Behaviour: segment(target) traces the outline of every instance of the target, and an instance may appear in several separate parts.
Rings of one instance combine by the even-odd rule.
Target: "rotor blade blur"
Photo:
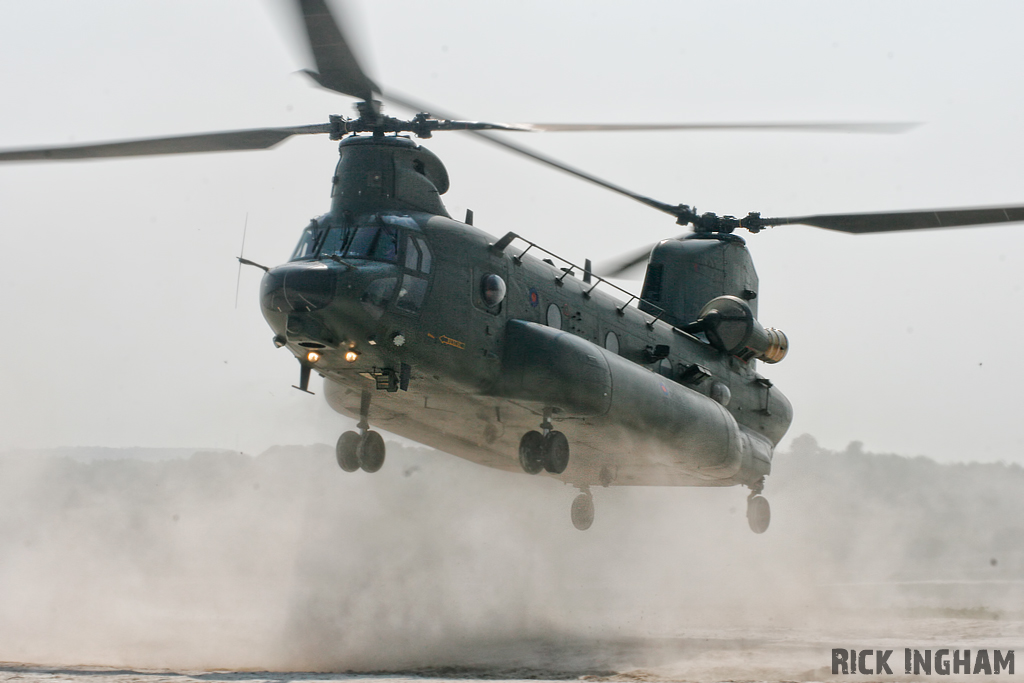
[[[0,162],[66,160],[180,154],[269,149],[295,135],[331,133],[330,123],[293,127],[271,128],[216,132],[178,136],[39,148],[0,150]]]
[[[646,262],[650,256],[651,252],[655,245],[651,244],[643,248],[639,249],[619,258],[601,268],[597,269],[597,273],[603,277],[608,278],[613,278],[621,276],[630,270]]]
[[[634,192],[558,161],[522,146],[480,130],[474,130],[470,132],[491,143],[505,148],[546,165],[627,197],[673,216],[678,216],[678,206],[667,204]]]
[[[521,132],[546,132],[647,131],[674,130],[769,130],[803,132],[862,133],[895,134],[906,132],[922,124],[913,122],[736,122],[732,123],[592,123],[588,124],[564,123],[478,123],[491,129]],[[457,120],[462,118],[439,110],[425,103],[413,100],[407,96],[390,91],[381,97],[415,112],[425,112],[441,118]]]
[[[877,213],[837,214],[797,217],[763,219],[763,225],[807,225],[832,230],[856,234],[932,229],[993,224],[1024,221],[1024,206],[1009,207],[989,207]]]
[[[369,101],[373,99],[373,93],[381,91],[364,72],[343,33],[338,22],[324,0],[298,0],[298,7],[303,16],[306,34],[317,68],[317,72],[306,71],[307,74],[323,87],[337,92]]]
[[[470,129],[466,131],[495,145],[500,146],[536,161],[627,197],[673,216],[678,216],[678,208],[634,192],[575,168],[522,146],[508,141],[483,131]],[[433,107],[393,92],[381,93],[383,99],[413,110],[448,119],[458,119],[462,118],[449,113],[442,112]]]
[[[654,131],[673,130],[769,130],[799,132],[896,134],[906,132],[921,124],[910,122],[753,122],[751,123],[604,123],[582,124],[538,123],[516,123],[502,124],[510,130],[519,130],[537,132]]]

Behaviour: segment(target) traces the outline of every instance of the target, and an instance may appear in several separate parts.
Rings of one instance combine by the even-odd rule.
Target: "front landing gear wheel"
[[[360,435],[356,432],[352,431],[347,431],[339,437],[336,447],[336,458],[339,466],[346,472],[353,472],[359,468],[360,464],[359,462],[358,449],[361,439]]]
[[[581,531],[589,529],[593,522],[594,518],[594,507],[592,495],[588,493],[580,493],[573,501],[571,508],[571,516],[572,522],[575,528]]]
[[[519,461],[524,471],[529,474],[538,474],[545,466],[545,440],[543,435],[537,431],[528,431],[521,439],[519,447]]]
[[[383,439],[380,434],[374,431],[369,431],[364,436],[358,448],[358,456],[359,466],[366,472],[371,473],[379,471],[384,464],[386,449]]]
[[[544,451],[544,469],[553,474],[562,474],[566,469],[569,462],[570,450],[568,440],[562,432],[556,431],[551,431],[543,437]]]
[[[770,521],[770,507],[767,499],[759,495],[752,495],[748,500],[747,517],[749,525],[752,531],[759,534],[763,533],[768,529]]]

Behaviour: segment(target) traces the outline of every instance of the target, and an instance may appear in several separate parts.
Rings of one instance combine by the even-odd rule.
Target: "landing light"
[[[314,351],[310,351],[307,355],[307,361],[310,363],[315,363],[319,361],[321,356],[318,352]]]
[[[344,357],[346,361],[351,363],[356,361],[359,357],[359,353],[354,350],[350,350],[346,352]]]

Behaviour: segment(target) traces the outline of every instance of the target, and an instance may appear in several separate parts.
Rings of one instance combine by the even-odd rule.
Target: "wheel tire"
[[[545,467],[545,442],[544,437],[539,431],[528,431],[521,439],[519,447],[519,461],[524,471],[530,474],[537,474]]]
[[[573,501],[571,508],[571,519],[575,528],[581,531],[589,529],[593,522],[594,518],[594,506],[592,496],[586,493],[580,493]]]
[[[372,473],[377,472],[384,464],[386,449],[383,439],[380,434],[374,431],[368,431],[360,444],[358,452],[359,465],[365,472]]]
[[[752,497],[748,500],[747,517],[749,526],[753,532],[759,534],[763,533],[768,529],[770,522],[770,507],[766,498],[758,495]]]
[[[564,472],[568,466],[570,454],[570,449],[568,441],[564,434],[558,431],[551,431],[544,438],[544,468],[549,472],[555,474],[560,474]]]
[[[336,458],[339,466],[346,472],[353,472],[360,468],[358,449],[361,438],[357,432],[351,431],[346,431],[339,438],[336,445]]]

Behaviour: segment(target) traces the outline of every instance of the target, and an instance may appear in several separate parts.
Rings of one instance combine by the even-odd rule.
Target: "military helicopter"
[[[5,152],[1,161],[87,158],[268,148],[296,134],[327,134],[341,144],[329,211],[306,227],[288,264],[265,269],[260,303],[278,346],[290,350],[300,364],[299,390],[307,391],[313,371],[323,376],[327,401],[339,412],[359,418],[358,431],[340,435],[336,459],[343,470],[377,472],[386,460],[383,440],[372,425],[494,468],[553,476],[580,489],[570,515],[576,528],[587,529],[595,517],[591,487],[618,485],[747,486],[748,520],[755,533],[767,530],[771,512],[762,492],[774,449],[790,424],[793,409],[782,393],[757,371],[757,363],[783,360],[789,340],[757,322],[758,279],[744,241],[734,233],[739,227],[755,233],[769,226],[800,224],[858,233],[1024,220],[1024,207],[778,218],[720,216],[650,199],[495,137],[485,139],[665,212],[695,231],[624,260],[619,269],[647,260],[647,273],[640,296],[624,293],[586,263],[577,265],[512,232],[498,238],[449,216],[440,198],[449,185],[442,161],[404,134],[426,138],[439,131],[512,131],[592,129],[627,130],[646,126],[548,126],[467,121],[390,94],[383,98],[423,112],[407,122],[385,116],[376,97],[383,91],[366,75],[325,3],[311,0],[299,3],[318,68],[309,74],[322,87],[357,98],[357,118],[334,116],[325,124]]]

